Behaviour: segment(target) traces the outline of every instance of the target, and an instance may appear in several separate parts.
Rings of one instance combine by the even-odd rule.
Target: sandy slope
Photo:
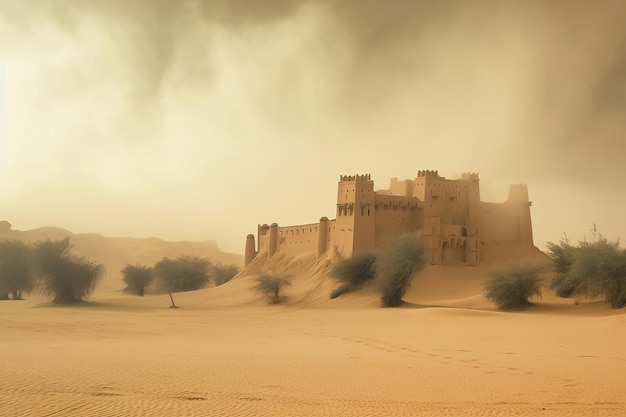
[[[128,296],[113,288],[99,289],[87,307],[53,307],[41,299],[0,302],[0,355],[1,361],[0,416],[177,416],[182,415],[241,416],[626,416],[625,381],[626,311],[609,309],[605,303],[580,303],[558,299],[548,293],[526,312],[505,313],[498,311],[480,294],[486,268],[454,268],[430,267],[416,279],[403,309],[380,309],[372,289],[331,300],[327,298],[334,285],[326,276],[330,260],[304,257],[296,259],[276,258],[272,267],[288,269],[294,278],[286,305],[270,306],[250,291],[254,275],[240,276],[224,286],[174,295],[181,309],[168,309],[168,295]],[[258,263],[249,269],[251,274],[265,266]]]

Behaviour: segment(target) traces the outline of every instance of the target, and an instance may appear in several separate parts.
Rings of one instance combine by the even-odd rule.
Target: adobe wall
[[[376,246],[381,246],[388,237],[406,232],[415,231],[420,230],[423,226],[423,218],[421,211],[421,202],[415,198],[403,196],[380,194],[377,192],[375,196],[374,212],[375,222]]]
[[[293,255],[310,252],[317,252],[319,231],[320,223],[305,224],[283,227],[276,226],[276,240],[274,252],[278,252]],[[265,250],[269,253],[271,248],[270,235],[271,225],[269,228],[265,225],[259,227],[258,252]]]
[[[528,199],[527,187],[522,184],[515,184],[510,186],[509,195],[507,199],[504,203],[481,203],[480,217],[479,218],[481,240],[488,242],[508,243],[513,242],[533,244],[532,227],[530,215],[530,207],[531,203]]]

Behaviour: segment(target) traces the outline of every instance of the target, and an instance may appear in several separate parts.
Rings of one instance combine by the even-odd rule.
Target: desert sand
[[[111,286],[97,289],[87,306],[57,307],[42,298],[0,302],[2,382],[0,386],[0,416],[382,416],[626,416],[626,354],[626,311],[610,309],[606,303],[558,299],[548,290],[525,312],[500,312],[482,296],[485,267],[429,267],[415,279],[402,309],[379,309],[377,295],[368,289],[330,301],[328,295],[334,284],[327,278],[328,260],[278,258],[274,266],[289,265],[294,278],[283,305],[271,305],[252,292],[254,268],[222,286],[173,295],[180,309],[169,309],[168,295],[130,296]]]

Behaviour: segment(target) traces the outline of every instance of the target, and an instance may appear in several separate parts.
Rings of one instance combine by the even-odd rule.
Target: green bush
[[[533,296],[541,297],[541,278],[538,276],[544,267],[537,265],[515,265],[489,273],[491,278],[487,283],[485,287],[485,297],[493,302],[503,310],[522,309],[530,305],[529,299]]]
[[[212,264],[208,258],[187,255],[183,255],[173,259],[165,257],[155,265],[153,270],[154,276],[160,290],[167,293],[190,291],[201,289],[209,283]]]
[[[153,269],[152,267],[137,265],[127,265],[122,271],[124,281],[126,285],[124,292],[140,296],[144,296],[145,287],[150,285],[153,280]]]
[[[424,253],[423,241],[420,234],[405,234],[393,240],[388,248],[381,255],[378,264],[377,273],[377,285],[381,293],[381,303],[383,307],[396,307],[401,305],[403,297],[410,286],[413,275],[422,270],[426,265]]]
[[[600,297],[609,302],[612,308],[621,308],[626,306],[626,250],[620,249],[618,241],[611,242],[600,235],[596,240],[595,233],[592,242],[579,242],[578,246],[573,246],[563,241],[557,245],[552,243],[548,244],[549,255],[554,269],[557,273],[550,286],[556,290],[557,295],[567,297],[577,296],[588,297]]]
[[[239,271],[236,265],[223,265],[222,263],[218,263],[213,266],[213,273],[214,281],[216,286],[222,285],[231,280]]]
[[[288,277],[269,274],[261,274],[256,280],[256,284],[253,288],[254,291],[267,297],[272,304],[277,304],[283,301],[284,297],[280,295],[282,289],[287,286],[292,286],[288,278]]]
[[[349,258],[341,259],[333,268],[330,275],[339,283],[343,284],[332,292],[330,298],[333,299],[343,294],[357,290],[368,282],[372,281],[375,276],[376,253],[369,251],[362,251],[354,254]]]
[[[33,247],[29,244],[15,239],[5,240],[0,242],[0,299],[9,299],[9,292],[14,300],[18,300],[22,299],[23,294],[33,291],[36,285],[36,279],[35,270],[33,267]]]

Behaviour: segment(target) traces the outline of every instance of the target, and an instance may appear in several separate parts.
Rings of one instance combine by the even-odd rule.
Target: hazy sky
[[[166,0],[0,0],[0,216],[19,230],[51,224],[79,232],[172,239],[215,240],[223,250],[242,253],[245,237],[260,223],[299,224],[335,216],[336,186],[340,174],[371,173],[377,188],[387,188],[390,177],[413,178],[419,169],[436,169],[451,179],[466,171],[480,172],[483,200],[504,201],[510,182],[529,184],[536,246],[567,235],[578,240],[595,224],[608,238],[626,237],[626,3],[622,1],[415,1],[343,0],[295,1],[273,0],[172,1]]]

